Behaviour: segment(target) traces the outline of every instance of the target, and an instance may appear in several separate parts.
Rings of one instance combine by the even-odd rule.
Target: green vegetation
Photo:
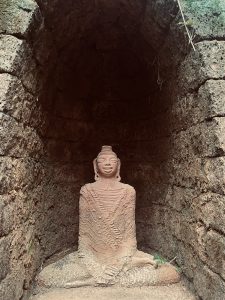
[[[155,254],[154,256],[154,260],[160,265],[167,263],[168,261],[164,258],[158,254]]]

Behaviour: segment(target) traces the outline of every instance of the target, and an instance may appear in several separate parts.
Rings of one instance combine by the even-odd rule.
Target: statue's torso
[[[113,188],[108,187],[110,188],[107,189],[99,187],[98,187],[94,184],[90,184],[90,187],[98,202],[99,207],[103,213],[108,214],[106,215],[111,215],[111,218],[113,218],[113,215],[120,206],[121,202],[124,203],[126,200],[127,195],[128,191],[128,185],[124,184],[122,184],[118,185]]]
[[[84,250],[90,251],[98,257],[106,257],[112,255],[119,255],[119,253],[124,251],[124,244],[127,248],[128,253],[130,251],[129,247],[133,249],[136,245],[135,222],[134,216],[135,208],[135,190],[129,185],[120,183],[115,186],[105,189],[95,183],[86,185],[81,189],[80,210],[80,234],[79,245]]]

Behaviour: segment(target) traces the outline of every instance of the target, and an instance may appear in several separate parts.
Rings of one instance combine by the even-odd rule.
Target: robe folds
[[[137,250],[135,219],[135,192],[134,188],[127,184],[119,183],[117,187],[112,189],[96,189],[95,184],[87,184],[81,188],[80,194],[79,213],[80,218],[79,223],[79,254],[93,278],[104,278],[108,276],[112,278],[118,274],[130,260]]]

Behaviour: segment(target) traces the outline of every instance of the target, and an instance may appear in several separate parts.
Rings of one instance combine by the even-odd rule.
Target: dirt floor
[[[53,289],[43,293],[37,294],[39,295],[32,296],[30,300],[197,300],[187,289],[182,283],[178,283],[170,286],[153,287],[133,288],[115,288],[111,287],[103,288],[91,288],[63,289]]]

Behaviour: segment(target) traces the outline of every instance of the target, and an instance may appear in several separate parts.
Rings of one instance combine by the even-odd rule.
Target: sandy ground
[[[103,288],[93,288],[87,287],[83,288],[61,289],[52,289],[44,293],[39,294],[31,297],[30,300],[197,300],[187,289],[182,283],[172,285],[168,286],[152,287],[132,288],[115,288],[111,287]]]

